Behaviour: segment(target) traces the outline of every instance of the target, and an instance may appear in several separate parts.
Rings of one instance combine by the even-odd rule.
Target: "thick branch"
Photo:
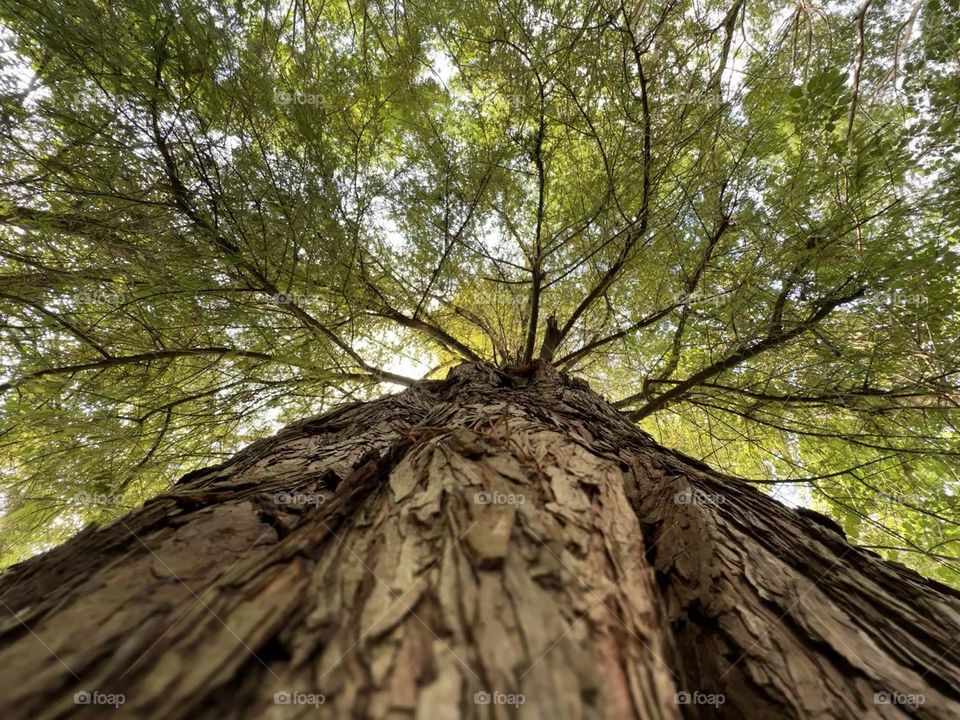
[[[537,335],[543,278],[543,244],[542,239],[545,205],[546,178],[543,148],[545,128],[544,88],[541,81],[539,88],[539,124],[535,138],[532,156],[536,168],[538,185],[538,196],[535,235],[535,245],[532,260],[531,274],[532,278],[530,296],[528,329],[524,347],[522,362],[526,364],[532,361]]]
[[[701,384],[706,380],[719,374],[771,349],[781,346],[809,330],[838,307],[864,295],[864,289],[860,288],[852,294],[822,302],[819,308],[804,321],[790,329],[771,334],[759,341],[730,354],[696,373],[650,401],[641,408],[627,414],[631,420],[638,421],[659,410],[684,395],[688,390]],[[615,403],[618,408],[627,406],[645,396],[642,391]]]
[[[35,371],[10,382],[0,384],[0,394],[24,382],[44,376],[70,374],[84,370],[103,369],[118,366],[148,362],[152,360],[181,357],[211,355],[245,357],[271,361],[273,357],[266,353],[242,350],[226,347],[208,347],[200,348],[160,350],[125,356],[113,356],[90,362]]]
[[[648,315],[635,322],[628,327],[606,336],[593,341],[570,353],[560,358],[555,364],[559,367],[568,367],[592,352],[606,345],[654,323],[667,315],[680,305],[676,303],[663,309]]]
[[[446,348],[459,354],[465,359],[475,361],[482,360],[473,350],[441,328],[425,320],[421,317],[409,317],[394,308],[385,305],[374,314],[390,319],[402,326],[422,332],[434,339]]]
[[[858,11],[855,22],[856,22],[857,43],[853,69],[851,98],[849,107],[846,137],[849,141],[853,128],[859,95],[860,80],[865,50],[865,16],[873,0],[865,0]]]
[[[256,281],[258,290],[273,297],[281,294],[279,288],[257,267],[242,257],[239,247],[219,232],[192,206],[189,192],[181,179],[177,165],[159,125],[159,114],[156,97],[162,86],[161,74],[164,57],[162,53],[156,64],[155,77],[155,95],[150,99],[151,120],[153,139],[162,157],[165,173],[172,190],[175,204],[196,227],[211,238],[215,246],[227,255],[235,265]],[[382,380],[408,386],[416,383],[415,379],[383,370],[369,364],[345,341],[295,302],[289,302],[285,305],[309,328],[318,332],[339,348],[364,370]]]
[[[558,346],[563,342],[582,315],[608,290],[628,262],[631,252],[639,240],[645,236],[649,219],[651,176],[651,155],[652,131],[647,88],[647,81],[642,65],[640,47],[631,29],[625,8],[624,13],[627,32],[631,40],[631,47],[636,65],[640,92],[643,132],[643,158],[641,206],[637,215],[637,224],[628,230],[624,244],[617,258],[608,268],[600,280],[586,295],[561,328],[558,340]]]

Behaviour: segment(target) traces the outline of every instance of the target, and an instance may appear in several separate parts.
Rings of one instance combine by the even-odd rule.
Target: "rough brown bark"
[[[115,717],[174,718],[624,718],[960,718],[960,593],[850,546],[830,522],[786,508],[744,483],[657,445],[587,387],[537,362],[526,370],[503,371],[479,364],[463,364],[444,381],[423,382],[402,393],[300,422],[216,467],[193,473],[168,492],[105,528],[89,528],[64,545],[9,570],[0,579],[0,716],[7,718]],[[120,708],[74,704],[75,692],[124,695]],[[282,690],[319,705],[275,704]],[[714,704],[677,704],[681,692],[686,692]],[[890,693],[895,703],[878,703],[876,693]]]

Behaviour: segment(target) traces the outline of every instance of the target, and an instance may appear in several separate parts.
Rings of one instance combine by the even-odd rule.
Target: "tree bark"
[[[784,507],[740,480],[720,475],[697,461],[660,447],[583,384],[538,361],[527,368],[500,370],[479,363],[460,365],[444,381],[423,381],[401,393],[306,420],[248,447],[221,465],[190,474],[168,492],[105,528],[90,527],[58,548],[11,568],[0,579],[0,716],[5,718],[118,717],[145,718],[577,718],[960,718],[960,593],[850,545],[830,520]]]

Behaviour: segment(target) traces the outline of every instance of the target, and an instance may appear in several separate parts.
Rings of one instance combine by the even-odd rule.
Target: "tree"
[[[957,248],[955,15],[938,1],[822,7],[671,2],[652,15],[630,4],[409,2],[391,7],[344,2],[22,2],[4,0],[0,177],[0,303],[8,319],[0,328],[4,563],[50,547],[92,521],[107,521],[169,487],[183,473],[229,457],[248,441],[348,399],[370,399],[465,360],[530,361],[553,316],[550,356],[558,367],[586,378],[659,440],[835,517],[853,539],[949,582],[957,584]]]
[[[405,386],[416,396],[463,361],[529,369],[537,358],[592,385],[629,421],[666,445],[772,494],[826,512],[854,544],[958,586],[957,409],[960,392],[957,165],[957,0],[836,3],[826,6],[671,1],[653,9],[639,3],[517,0],[483,3],[232,0],[0,2],[0,309],[0,536],[4,566],[53,547],[88,525],[137,516],[142,503],[179,493],[177,477],[232,458],[246,443],[349,402],[369,402]],[[918,625],[890,610],[904,628]]]
[[[175,488],[104,528],[92,528],[3,576],[3,713],[11,718],[102,717],[107,703],[120,707],[128,717],[305,717],[322,705],[323,717],[792,718],[954,718],[960,708],[960,592],[848,544],[836,523],[815,513],[790,510],[744,482],[715,473],[698,461],[660,447],[586,386],[542,361],[504,371],[479,362],[459,365],[442,381],[425,380],[399,394],[349,406],[292,425],[221,464],[184,477]],[[85,693],[91,704],[75,704],[75,693]]]

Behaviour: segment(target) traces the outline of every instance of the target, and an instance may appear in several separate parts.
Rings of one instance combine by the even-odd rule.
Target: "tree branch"
[[[24,382],[45,376],[70,374],[81,371],[95,369],[103,369],[117,366],[147,362],[158,359],[181,357],[211,355],[247,357],[270,361],[275,360],[272,356],[266,353],[242,350],[226,347],[208,347],[199,348],[160,350],[125,356],[114,356],[91,362],[53,368],[47,368],[29,373],[16,380],[0,384],[0,394]]]
[[[630,20],[625,7],[621,4],[627,33],[631,41],[631,47],[637,69],[642,117],[643,148],[642,153],[643,161],[641,203],[634,226],[628,229],[624,244],[617,258],[608,268],[600,280],[587,294],[560,329],[557,345],[561,345],[579,319],[609,288],[627,263],[633,248],[646,233],[649,220],[651,177],[651,157],[652,129],[646,78],[641,60],[641,51],[630,24]]]
[[[543,244],[542,239],[545,205],[546,177],[543,155],[543,145],[545,134],[545,107],[544,86],[538,75],[539,91],[539,122],[534,144],[532,156],[537,171],[538,193],[534,251],[531,264],[531,273],[532,279],[530,293],[528,328],[523,352],[522,363],[529,364],[533,358],[538,327],[543,277]]]
[[[657,311],[642,318],[626,328],[591,342],[557,360],[556,366],[567,368],[590,353],[608,344],[650,325],[664,317],[678,307],[680,303],[676,303],[661,310]]]
[[[162,71],[165,50],[161,49],[155,68],[154,93],[149,102],[153,139],[162,157],[165,173],[172,190],[175,204],[197,228],[210,237],[216,246],[230,258],[237,266],[255,280],[260,291],[274,297],[281,293],[278,287],[258,268],[243,257],[238,246],[223,235],[193,208],[188,190],[182,181],[177,165],[159,125],[159,112],[157,104],[157,95],[163,86]],[[339,348],[365,371],[383,380],[406,386],[416,383],[415,379],[383,370],[367,363],[352,347],[295,302],[286,304],[297,318],[307,326],[321,334]]]
[[[823,301],[819,308],[804,321],[790,329],[774,333],[717,361],[677,384],[669,390],[651,400],[640,409],[627,413],[627,417],[634,421],[638,421],[659,410],[679,398],[692,388],[701,384],[705,381],[762,353],[785,344],[810,329],[838,307],[862,296],[865,292],[865,288],[860,288],[850,295]],[[640,392],[614,403],[614,407],[621,408],[627,406],[644,397],[644,393]]]

